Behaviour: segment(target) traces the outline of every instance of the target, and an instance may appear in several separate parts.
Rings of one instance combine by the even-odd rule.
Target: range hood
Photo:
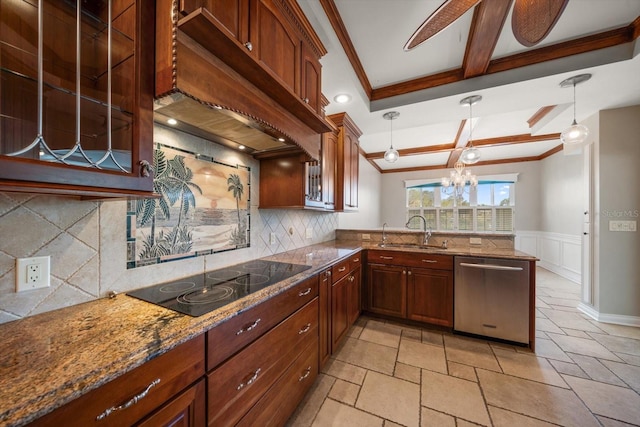
[[[302,103],[299,97],[279,85],[278,81],[260,67],[244,46],[231,39],[212,23],[211,17],[205,9],[199,9],[187,16],[181,15],[176,8],[178,3],[170,0],[159,0],[156,4],[156,81],[154,117],[157,122],[164,124],[169,117],[178,121],[176,127],[182,130],[236,149],[242,144],[255,156],[288,155],[294,152],[303,153],[313,159],[319,160],[322,133],[332,130],[325,117]]]

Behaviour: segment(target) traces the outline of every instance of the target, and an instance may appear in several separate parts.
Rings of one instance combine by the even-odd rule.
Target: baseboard
[[[584,303],[580,303],[577,308],[584,313],[595,320],[600,322],[607,323],[629,326],[640,327],[640,317],[636,316],[632,316],[613,314],[601,313],[597,311],[594,307]]]

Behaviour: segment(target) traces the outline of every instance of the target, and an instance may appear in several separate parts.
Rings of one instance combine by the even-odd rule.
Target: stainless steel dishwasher
[[[501,339],[525,344],[529,344],[529,262],[516,260],[466,257],[455,257],[454,330],[479,335]]]

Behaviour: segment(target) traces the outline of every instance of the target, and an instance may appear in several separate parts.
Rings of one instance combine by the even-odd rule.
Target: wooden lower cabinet
[[[327,362],[331,354],[331,306],[332,302],[331,297],[331,288],[332,284],[331,277],[331,269],[328,269],[320,274],[319,279],[318,297],[319,303],[319,354],[318,356],[320,369]]]
[[[407,273],[407,318],[418,321],[450,327],[453,326],[453,271],[411,268]]]
[[[154,414],[146,419],[142,422],[136,425],[136,427],[204,427],[206,424],[206,417],[205,380],[203,378],[178,396],[166,404]]]
[[[350,273],[348,280],[349,280],[347,296],[348,301],[347,306],[347,319],[349,326],[353,325],[361,313],[361,268],[359,266]]]
[[[392,265],[368,264],[367,304],[367,308],[369,312],[390,316],[406,318],[406,303],[407,299],[406,290],[406,267]]]
[[[331,343],[332,353],[336,351],[343,338],[345,337],[350,325],[348,320],[349,310],[349,301],[348,297],[349,289],[349,276],[345,276],[332,285],[331,292]]]

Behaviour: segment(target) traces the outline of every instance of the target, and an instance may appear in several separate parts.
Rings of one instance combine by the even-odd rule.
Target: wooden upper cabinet
[[[301,80],[301,97],[304,103],[308,105],[310,109],[319,114],[323,115],[323,110],[321,88],[321,66],[317,57],[307,45],[303,42],[301,53],[302,57]]]
[[[336,200],[336,182],[337,166],[336,162],[337,158],[338,140],[338,135],[337,130],[333,132],[324,133],[321,148],[322,170],[322,197],[325,209],[330,210],[335,210]]]
[[[358,207],[359,154],[359,138],[362,134],[362,132],[346,113],[339,113],[327,117],[338,127],[336,158],[335,206],[335,211],[356,211]]]
[[[79,15],[75,3],[46,0],[41,3],[17,0],[4,4],[0,10],[0,56],[2,60],[0,87],[0,190],[78,195],[101,197],[150,196],[153,192],[153,175],[148,165],[152,165],[153,107],[154,2],[149,0],[126,0],[113,3],[110,12],[107,2],[83,2]]]
[[[249,37],[249,0],[183,0],[179,2],[179,10],[182,15],[187,15],[195,11],[199,8],[204,8],[210,13],[220,28],[226,30],[227,36],[234,39],[243,44],[247,42]]]

